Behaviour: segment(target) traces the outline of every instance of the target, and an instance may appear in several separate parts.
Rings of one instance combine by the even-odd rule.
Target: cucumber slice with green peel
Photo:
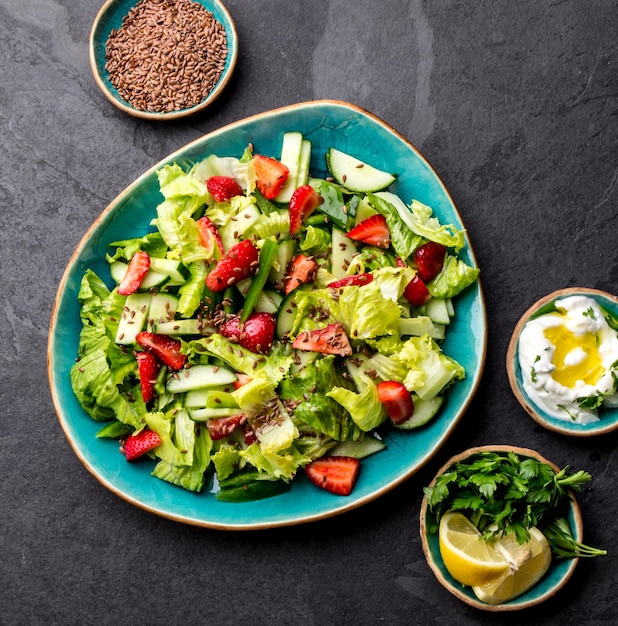
[[[208,390],[206,399],[205,408],[223,408],[227,409],[232,408],[236,409],[240,408],[234,396],[228,391],[212,390]]]
[[[396,180],[396,176],[392,174],[378,169],[352,156],[334,148],[330,148],[326,155],[327,166],[330,173],[337,182],[348,190],[358,192],[374,192],[382,190],[389,186]]]
[[[276,285],[282,284],[288,267],[294,255],[295,249],[295,242],[291,239],[285,239],[278,244],[277,257],[273,265],[269,274],[269,281]]]
[[[375,210],[368,201],[367,196],[364,196],[357,205],[355,217],[355,223],[356,225],[374,215],[378,214],[378,211]]]
[[[328,451],[327,456],[346,456],[354,458],[361,459],[386,449],[386,444],[381,440],[372,436],[367,436],[359,441],[348,441],[340,442]]]
[[[196,389],[186,392],[183,400],[183,404],[186,408],[191,409],[206,408],[212,393],[213,394],[231,394],[234,390],[233,385],[222,385],[217,387]],[[223,407],[227,409],[232,407]],[[238,406],[236,402],[234,406]]]
[[[430,298],[423,306],[425,315],[431,319],[434,323],[446,325],[450,324],[451,318],[448,305],[446,300],[442,298]]]
[[[252,204],[245,208],[218,229],[222,242],[223,247],[226,251],[241,239],[244,233],[259,219],[262,214],[256,204]]]
[[[127,296],[123,310],[122,316],[116,333],[115,342],[121,345],[131,345],[135,343],[137,334],[146,328],[152,295],[148,293],[135,293]]]
[[[331,272],[336,279],[341,279],[345,277],[347,269],[352,261],[357,252],[357,248],[353,241],[346,236],[341,230],[333,227],[332,232]]]
[[[230,417],[242,414],[242,409],[238,408],[203,408],[189,411],[190,418],[196,421],[207,421],[211,419],[215,419],[225,417]]]
[[[294,350],[294,361],[291,367],[291,372],[295,374],[301,371],[305,367],[309,364],[317,360],[320,355],[317,352],[301,350]]]
[[[293,193],[299,185],[298,180],[303,142],[303,137],[301,133],[292,131],[293,132],[286,132],[283,136],[280,162],[287,166],[289,172],[288,177],[283,187],[275,198],[275,202],[288,203]]]
[[[173,320],[178,306],[179,298],[171,294],[157,293],[152,296],[148,318],[148,331],[157,332],[155,329],[159,324]]]
[[[188,271],[181,262],[176,260],[156,257],[150,257],[150,270],[165,275],[169,277],[168,285],[173,286],[183,285],[186,282],[189,275]]]
[[[295,298],[299,292],[311,288],[309,285],[301,285],[284,297],[278,310],[276,325],[276,331],[277,335],[280,339],[288,335],[294,326],[296,315],[296,309]]]
[[[212,387],[217,387],[221,385],[231,384],[237,380],[236,374],[231,370],[225,367],[206,364],[200,364],[177,372],[167,381],[167,391],[170,393],[183,393],[191,390]]]
[[[153,271],[152,266],[145,275],[139,287],[139,291],[147,291],[156,287],[160,287],[169,282],[170,278],[168,275],[154,271]],[[122,261],[115,261],[110,264],[110,273],[113,280],[118,284],[120,284],[125,275],[128,268],[128,264]]]
[[[271,290],[264,290],[259,295],[256,303],[254,309],[257,312],[263,312],[273,314],[277,313],[283,300],[283,296],[276,292]]]
[[[159,334],[171,336],[194,335],[203,335],[217,332],[216,327],[205,324],[202,320],[194,318],[173,320],[158,323],[154,327],[154,332]]]
[[[444,401],[444,396],[435,396],[428,400],[423,400],[414,394],[412,394],[414,408],[414,412],[411,418],[400,424],[392,424],[392,426],[399,430],[410,430],[415,429],[424,425],[431,421],[438,413]]]
[[[309,180],[309,173],[312,145],[310,140],[303,139],[299,167],[297,183],[299,187],[302,186],[307,185]]]

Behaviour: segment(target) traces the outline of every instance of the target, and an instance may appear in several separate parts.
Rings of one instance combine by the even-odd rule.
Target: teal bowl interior
[[[500,605],[490,605],[478,600],[472,589],[461,584],[453,579],[444,565],[440,552],[438,533],[430,534],[429,529],[435,521],[428,509],[427,502],[424,497],[421,509],[421,539],[425,555],[429,565],[438,580],[446,589],[465,603],[485,611],[502,612],[521,610],[544,602],[561,590],[572,575],[578,562],[578,558],[554,560],[545,575],[536,585],[520,596]],[[457,461],[479,451],[515,451],[521,456],[534,458],[553,465],[535,451],[508,446],[485,446],[464,452],[449,460],[437,473],[436,478]],[[578,542],[583,542],[583,525],[579,506],[573,497],[569,508],[568,519],[573,537]]]
[[[524,325],[534,315],[542,314],[555,300],[574,295],[583,295],[593,298],[601,308],[618,318],[618,299],[614,296],[599,290],[581,287],[573,287],[559,290],[548,295],[539,300],[523,314],[516,326],[511,339],[507,353],[506,365],[510,384],[513,392],[524,409],[538,424],[552,431],[571,436],[586,437],[604,435],[618,428],[618,408],[611,408],[603,407],[599,409],[599,421],[586,424],[580,424],[556,418],[534,403],[524,390],[523,379],[518,357],[518,340]]]
[[[268,155],[280,155],[283,132],[294,130],[301,131],[312,143],[311,171],[313,175],[325,176],[325,151],[334,146],[374,165],[400,175],[391,189],[409,202],[414,198],[433,207],[435,214],[443,221],[463,229],[463,223],[446,189],[432,168],[412,145],[381,120],[354,105],[333,101],[315,101],[266,112],[226,126],[191,143],[163,160],[145,173],[110,203],[85,235],[69,262],[59,287],[51,322],[48,355],[50,385],[59,420],[74,450],[86,467],[102,484],[133,504],[166,517],[201,526],[232,529],[248,529],[294,524],[330,516],[358,507],[391,489],[413,474],[430,459],[445,441],[463,415],[478,386],[484,364],[487,338],[485,306],[480,282],[472,286],[455,299],[456,314],[443,345],[444,352],[459,361],[466,369],[467,376],[451,389],[439,415],[425,427],[413,432],[392,432],[386,437],[387,450],[363,460],[361,474],[353,493],[347,497],[335,496],[312,486],[304,476],[298,476],[288,493],[257,502],[234,504],[216,501],[210,493],[194,494],[150,477],[150,462],[128,464],[118,452],[118,442],[94,438],[100,425],[89,418],[79,405],[71,389],[69,373],[75,360],[81,324],[77,296],[81,278],[87,268],[91,268],[105,280],[110,280],[105,254],[108,242],[142,235],[152,230],[150,223],[161,200],[156,172],[162,165],[173,162],[187,166],[211,154],[239,157],[250,142],[258,152]],[[469,264],[477,265],[468,240],[462,256]]]
[[[123,111],[135,117],[153,120],[170,120],[188,116],[198,112],[210,105],[221,93],[230,79],[236,64],[238,53],[238,39],[236,29],[233,21],[225,6],[218,0],[192,0],[199,3],[213,15],[216,20],[220,22],[226,31],[228,52],[224,69],[216,85],[202,102],[192,107],[167,113],[148,112],[139,110],[131,106],[127,101],[120,97],[117,90],[110,81],[108,73],[105,67],[106,63],[105,54],[107,41],[111,32],[119,28],[122,24],[123,19],[133,7],[137,4],[137,0],[107,0],[98,13],[93,23],[90,34],[89,51],[91,69],[97,84],[109,101]]]

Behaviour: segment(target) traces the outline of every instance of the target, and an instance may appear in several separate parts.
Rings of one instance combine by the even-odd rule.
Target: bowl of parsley
[[[451,458],[439,471],[424,492],[420,517],[420,533],[424,554],[437,580],[451,593],[467,604],[486,611],[515,611],[537,605],[558,593],[571,577],[580,557],[600,556],[607,552],[583,544],[583,524],[581,510],[573,495],[592,479],[583,469],[573,473],[566,467],[561,469],[533,450],[506,445],[491,445],[469,449]],[[467,519],[480,541],[486,542],[492,554],[495,547],[506,560],[505,571],[488,586],[476,587],[458,581],[445,564],[443,540],[443,518],[454,514]],[[523,563],[534,555],[526,555],[525,548],[532,535],[540,537],[548,554],[548,566],[527,586],[517,581],[517,577],[525,576]],[[509,544],[525,555],[517,562],[510,559],[503,546]]]

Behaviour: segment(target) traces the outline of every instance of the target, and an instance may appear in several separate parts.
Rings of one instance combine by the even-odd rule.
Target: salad
[[[157,171],[163,201],[153,208],[152,230],[140,237],[110,243],[108,257],[111,282],[87,269],[78,292],[83,323],[76,362],[71,371],[71,385],[82,407],[94,420],[105,422],[97,436],[119,439],[128,462],[147,456],[155,460],[152,476],[195,492],[211,487],[218,499],[240,502],[284,492],[301,469],[317,487],[345,496],[353,489],[363,457],[385,449],[381,434],[386,427],[414,431],[437,415],[449,387],[465,376],[464,368],[439,348],[455,311],[454,298],[477,280],[478,270],[457,257],[464,244],[464,232],[437,220],[431,208],[413,199],[410,205],[387,189],[397,178],[332,147],[325,155],[329,178],[313,178],[310,173],[311,143],[298,132],[284,133],[281,154],[276,158],[260,154],[251,144],[239,157],[211,155],[186,170],[174,163]]]

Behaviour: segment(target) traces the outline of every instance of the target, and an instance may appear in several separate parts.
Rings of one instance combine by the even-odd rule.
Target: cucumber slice
[[[410,430],[415,429],[426,424],[434,418],[440,409],[444,400],[443,396],[435,396],[428,400],[423,400],[414,394],[412,394],[414,409],[414,413],[410,419],[400,424],[391,424],[399,430]]]
[[[169,281],[169,276],[165,274],[153,271],[151,264],[151,269],[147,272],[142,281],[139,288],[140,291],[147,291],[155,287],[160,287]],[[115,261],[110,264],[110,273],[113,280],[118,284],[120,284],[125,275],[128,268],[128,264],[122,261]]]
[[[158,323],[154,327],[154,332],[159,334],[172,336],[191,335],[199,335],[208,334],[216,331],[214,326],[205,325],[203,321],[195,318],[188,319],[172,320]]]
[[[450,324],[451,319],[449,313],[449,309],[446,300],[442,298],[430,298],[424,306],[424,312],[434,323],[447,325]]]
[[[234,387],[231,385],[224,385],[216,387],[197,389],[187,391],[184,397],[183,404],[186,408],[191,409],[206,408],[211,394],[220,393],[230,394],[234,391]]]
[[[330,148],[326,156],[327,166],[329,171],[335,180],[341,185],[347,189],[358,192],[373,192],[385,189],[396,180],[396,176],[387,172],[378,169],[350,155],[340,151],[334,148]]]
[[[292,291],[286,296],[282,300],[277,317],[276,328],[277,335],[280,339],[288,335],[294,326],[296,315],[296,310],[295,299],[299,291],[307,289],[311,287],[307,285],[302,285]]]
[[[303,138],[297,182],[300,187],[308,184],[312,144],[310,140],[304,139]]]
[[[367,436],[359,441],[345,441],[339,443],[328,451],[328,456],[348,456],[354,458],[361,459],[386,449],[386,444],[381,440],[373,436]]]
[[[251,227],[260,217],[262,214],[256,204],[251,204],[240,212],[226,223],[219,228],[219,232],[224,250],[227,250],[240,240],[247,229]]]
[[[300,165],[303,141],[303,135],[299,132],[286,132],[283,136],[281,155],[280,161],[288,167],[289,172],[288,177],[283,187],[279,193],[275,198],[275,202],[287,203],[298,186],[298,176]]]
[[[288,267],[294,255],[295,247],[295,242],[291,239],[285,239],[278,244],[277,257],[273,265],[269,274],[269,279],[273,284],[278,285],[282,284]]]
[[[309,364],[318,359],[319,353],[311,351],[298,350],[294,350],[294,361],[291,367],[291,372],[295,374],[301,371],[305,367]]]
[[[341,230],[333,227],[332,232],[331,274],[337,279],[346,277],[346,271],[357,251],[357,249],[353,241],[346,236]]]
[[[374,215],[378,213],[371,205],[368,200],[366,195],[364,196],[357,205],[355,217],[355,223],[356,225]]]
[[[169,277],[168,285],[173,286],[183,285],[187,280],[189,273],[180,261],[165,258],[151,257],[150,260],[150,270],[165,275]]]
[[[259,295],[254,310],[257,312],[263,312],[273,314],[277,313],[283,300],[283,296],[276,292],[271,290],[264,290]]]
[[[236,415],[240,415],[243,411],[239,408],[204,408],[190,411],[189,414],[194,421],[207,421],[211,419],[215,419],[225,417],[230,417]]]
[[[130,345],[135,343],[136,335],[140,332],[145,329],[148,318],[152,295],[148,293],[135,293],[127,296],[122,315],[117,331],[115,339],[116,343],[122,345]]]
[[[173,320],[178,304],[179,300],[176,296],[169,294],[157,293],[152,296],[148,318],[148,331],[157,332],[156,327],[163,322],[167,322]]]
[[[183,393],[191,390],[212,387],[217,387],[221,385],[231,384],[237,380],[235,373],[226,367],[203,364],[201,365],[195,365],[190,368],[179,371],[170,378],[167,383],[167,391],[170,393]]]

